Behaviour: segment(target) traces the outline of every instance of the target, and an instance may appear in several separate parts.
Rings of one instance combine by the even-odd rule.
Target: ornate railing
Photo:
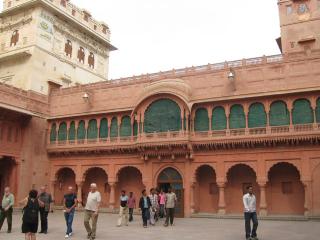
[[[164,143],[174,143],[194,141],[198,142],[201,141],[229,140],[246,139],[261,137],[277,137],[286,136],[288,137],[296,135],[305,135],[317,133],[320,133],[320,124],[307,124],[287,126],[276,126],[252,128],[218,130],[195,132],[182,131],[154,133],[144,133],[137,136],[118,137],[114,137],[90,139],[59,141],[49,142],[48,147],[49,150],[53,150],[63,148],[88,147],[100,147],[107,146],[114,147],[129,146],[133,144]]]

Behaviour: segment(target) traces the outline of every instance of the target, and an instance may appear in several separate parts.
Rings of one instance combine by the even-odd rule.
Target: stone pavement
[[[162,220],[156,227],[142,228],[140,216],[135,216],[135,221],[128,226],[120,227],[116,227],[117,215],[106,214],[100,213],[98,223],[97,240],[104,239],[109,240],[122,240],[126,239],[135,240],[189,240],[231,240],[244,239],[244,224],[242,220],[212,219],[198,218],[200,219],[189,218],[176,220],[175,226],[166,228],[162,224]],[[290,221],[260,221],[259,226],[258,233],[261,240],[320,240],[320,222]],[[57,211],[49,216],[49,233],[46,235],[40,234],[36,235],[38,240],[55,240],[64,239],[65,231],[65,224],[62,211]],[[21,218],[21,213],[15,213],[14,218],[14,222],[13,233],[8,234],[6,232],[6,222],[0,234],[0,240],[17,240],[24,239],[24,235],[20,232]],[[86,233],[83,224],[83,213],[76,213],[74,224],[74,233],[73,240],[86,240]]]

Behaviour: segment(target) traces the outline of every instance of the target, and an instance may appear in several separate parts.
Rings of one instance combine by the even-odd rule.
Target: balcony
[[[194,132],[183,131],[159,133],[143,134],[137,136],[121,137],[114,137],[91,139],[87,139],[71,141],[62,141],[48,142],[48,146],[47,149],[49,153],[90,150],[117,149],[131,148],[166,145],[185,145],[189,143],[193,144],[218,143],[233,143],[239,141],[246,142],[255,141],[261,139],[268,141],[269,140],[284,139],[292,139],[304,137],[310,137],[320,134],[320,124],[316,123],[309,124],[286,126],[277,126],[256,128],[244,129],[229,129],[216,131]]]

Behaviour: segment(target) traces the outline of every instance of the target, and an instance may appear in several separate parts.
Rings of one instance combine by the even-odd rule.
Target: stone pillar
[[[187,113],[186,118],[186,131],[189,132],[189,116]]]
[[[217,183],[218,185],[219,191],[219,195],[218,210],[218,214],[223,215],[225,215],[226,212],[225,207],[226,207],[225,200],[225,182],[221,182],[223,183]]]
[[[267,214],[267,209],[266,192],[266,183],[264,182],[262,183],[257,183],[259,184],[260,192],[260,213],[259,211],[260,216],[266,216]]]
[[[311,181],[303,181],[304,189],[305,198],[304,203],[304,214],[305,216],[309,216],[310,214],[310,199],[311,199],[310,195]]]
[[[194,200],[195,188],[195,184],[196,183],[192,182],[190,184],[190,210],[191,214],[195,213],[195,204]]]
[[[80,182],[76,182],[77,188],[77,193],[78,207],[81,207],[83,202],[82,195],[82,193],[83,181],[78,181]]]
[[[109,182],[110,190],[110,195],[109,204],[109,208],[112,210],[114,210],[115,206],[115,187],[116,183],[114,182]]]
[[[211,106],[207,108],[209,120],[209,130],[211,133],[212,129],[212,113],[213,109]]]

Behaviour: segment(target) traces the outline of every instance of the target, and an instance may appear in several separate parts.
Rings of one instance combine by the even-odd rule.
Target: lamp
[[[235,79],[235,73],[233,69],[230,69],[228,76],[228,78],[230,81],[234,81]]]
[[[85,102],[88,102],[89,100],[89,95],[86,91],[82,97]]]

